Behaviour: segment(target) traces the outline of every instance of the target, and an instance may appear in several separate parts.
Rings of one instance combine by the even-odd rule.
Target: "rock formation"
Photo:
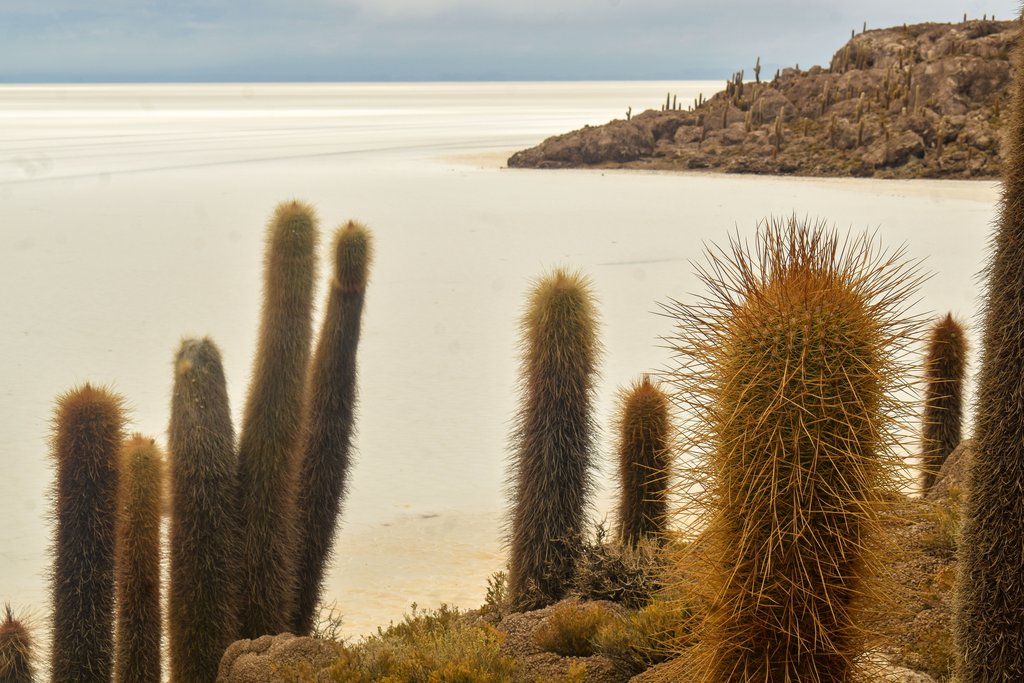
[[[1009,50],[1018,21],[971,20],[955,24],[928,23],[867,31],[855,36],[834,55],[828,67],[785,68],[770,81],[743,81],[742,72],[726,83],[726,89],[688,110],[665,108],[552,137],[535,147],[515,154],[507,161],[510,167],[551,168],[585,167],[681,170],[702,169],[733,173],[745,173],[904,178],[981,178],[998,176],[1000,161],[1000,132],[1006,113],[1010,71]]]

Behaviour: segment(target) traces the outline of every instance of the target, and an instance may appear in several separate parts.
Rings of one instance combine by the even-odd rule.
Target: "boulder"
[[[328,641],[293,635],[286,633],[275,636],[263,636],[253,640],[245,639],[234,642],[226,650],[221,660],[216,683],[264,683],[281,679],[283,669],[305,669],[311,673],[316,672],[326,667],[337,658],[337,646]]]
[[[966,489],[967,479],[967,471],[975,455],[977,445],[975,439],[964,439],[946,459],[932,488],[923,495],[925,499],[931,501],[941,501],[948,497],[951,491],[955,492],[962,499]]]

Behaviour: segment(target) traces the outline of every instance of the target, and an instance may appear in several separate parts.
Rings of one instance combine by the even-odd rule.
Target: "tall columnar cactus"
[[[668,489],[671,460],[671,436],[670,403],[664,392],[645,376],[622,393],[618,448],[620,479],[619,533],[622,542],[634,547],[643,539],[659,539],[666,529],[668,518]]]
[[[318,606],[326,564],[332,552],[332,543],[345,492],[356,407],[356,354],[360,336],[362,312],[372,256],[372,236],[363,225],[350,221],[336,232],[334,247],[334,272],[321,331],[311,365],[306,408],[308,423],[302,448],[297,500],[300,544],[297,556],[298,596],[292,627],[297,634],[308,634],[312,628]]]
[[[595,375],[599,351],[595,308],[590,283],[582,275],[559,269],[536,282],[521,322],[521,403],[516,424],[511,479],[513,498],[509,521],[509,585],[511,598],[518,608],[534,608],[561,599],[574,572],[580,539],[584,531],[592,481],[595,426],[592,414]]]
[[[949,314],[933,325],[928,342],[925,371],[926,381],[922,436],[922,490],[927,491],[933,486],[938,473],[949,454],[956,448],[961,439],[963,413],[962,408],[963,383],[967,358],[967,341],[962,325]]]
[[[170,424],[168,429],[172,518],[170,533],[169,631],[171,679],[177,683],[214,682],[222,653],[239,634],[236,587],[238,583],[236,510],[234,438],[220,353],[209,339],[183,341],[176,357]]]
[[[4,618],[0,625],[0,681],[7,683],[32,683],[34,679],[34,655],[33,650],[34,644],[28,629],[23,622],[15,617],[10,605],[5,605],[5,613]]]
[[[968,473],[967,498],[963,513],[959,546],[958,591],[955,630],[961,661],[957,680],[965,682],[1024,680],[1024,575],[1020,572],[1024,550],[1024,403],[1021,399],[1021,378],[1024,374],[1024,156],[1024,49],[1020,36],[1013,57],[1015,76],[1011,87],[1012,99],[1004,143],[1002,207],[989,258],[981,333],[982,345],[978,376],[975,423],[977,454]]]
[[[136,434],[123,447],[121,458],[121,476],[118,503],[119,520],[116,549],[117,619],[114,679],[117,683],[158,683],[161,679],[161,636],[162,622],[160,596],[161,543],[160,538],[161,508],[163,500],[164,467],[161,454],[154,441]]]
[[[87,384],[58,397],[52,449],[57,469],[55,493],[56,511],[56,537],[52,580],[53,618],[51,672],[53,683],[110,681],[113,659],[114,590],[114,565],[118,479],[118,457],[123,437],[123,420],[121,399],[102,389]]]
[[[279,205],[268,227],[262,318],[254,369],[239,440],[238,485],[242,545],[241,570],[241,637],[248,638],[287,631],[293,614],[296,585],[295,562],[296,517],[294,476],[310,346],[318,232],[316,218],[311,207],[294,201]]]
[[[842,238],[825,226],[801,224],[794,218],[762,224],[753,251],[742,243],[710,254],[701,274],[711,292],[691,308],[676,303],[667,308],[679,321],[678,399],[692,417],[689,433],[708,504],[705,531],[692,550],[703,553],[705,575],[698,575],[694,584],[707,590],[708,610],[686,679],[706,683],[852,681],[855,660],[863,653],[857,599],[871,589],[870,574],[881,558],[875,544],[882,489],[896,490],[891,475],[898,460],[889,446],[894,431],[906,418],[906,409],[889,390],[901,385],[911,327],[902,321],[906,295],[917,279],[898,257],[878,254],[869,238]]]

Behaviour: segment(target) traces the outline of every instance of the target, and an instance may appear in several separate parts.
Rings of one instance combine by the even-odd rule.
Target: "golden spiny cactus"
[[[682,660],[685,680],[707,683],[836,683],[854,680],[856,662],[866,646],[858,610],[881,557],[876,546],[883,490],[893,490],[895,417],[905,421],[907,412],[891,390],[902,385],[910,331],[903,314],[907,293],[917,282],[913,271],[902,265],[901,256],[880,254],[868,237],[842,238],[833,230],[790,220],[763,223],[752,249],[735,241],[729,249],[710,252],[701,274],[710,292],[694,306],[670,305],[667,310],[678,318],[677,402],[689,408],[690,456],[699,460],[698,481],[706,511],[702,533],[690,549],[699,561],[694,584],[707,592],[708,611],[700,630],[701,643]]]

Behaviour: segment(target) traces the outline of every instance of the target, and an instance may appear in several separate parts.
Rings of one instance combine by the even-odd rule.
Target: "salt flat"
[[[500,159],[549,135],[657,105],[669,90],[686,97],[717,88],[709,83],[468,84],[144,86],[1,86],[0,95],[0,288],[5,293],[0,338],[0,457],[5,477],[0,478],[0,599],[45,616],[50,467],[47,442],[54,396],[81,381],[108,384],[127,398],[132,428],[165,441],[173,351],[183,335],[210,335],[221,346],[235,416],[243,405],[258,320],[264,223],[277,201],[299,197],[317,206],[325,235],[345,219],[358,218],[373,229],[377,243],[360,352],[360,405],[355,465],[327,593],[345,616],[345,633],[359,635],[400,616],[410,603],[478,606],[489,574],[502,568],[500,533],[507,436],[515,406],[517,320],[530,280],[558,264],[579,268],[591,277],[599,299],[604,356],[596,414],[609,435],[616,388],[669,361],[659,337],[672,334],[672,321],[657,315],[659,301],[691,301],[701,290],[689,261],[700,257],[703,242],[723,243],[731,233],[749,238],[757,221],[767,214],[820,216],[844,228],[876,230],[882,244],[905,247],[933,276],[922,288],[915,313],[954,311],[970,323],[976,314],[985,246],[999,193],[996,182],[836,180],[596,171],[517,171],[500,168]],[[611,508],[610,442],[601,440],[601,482],[596,515]]]

